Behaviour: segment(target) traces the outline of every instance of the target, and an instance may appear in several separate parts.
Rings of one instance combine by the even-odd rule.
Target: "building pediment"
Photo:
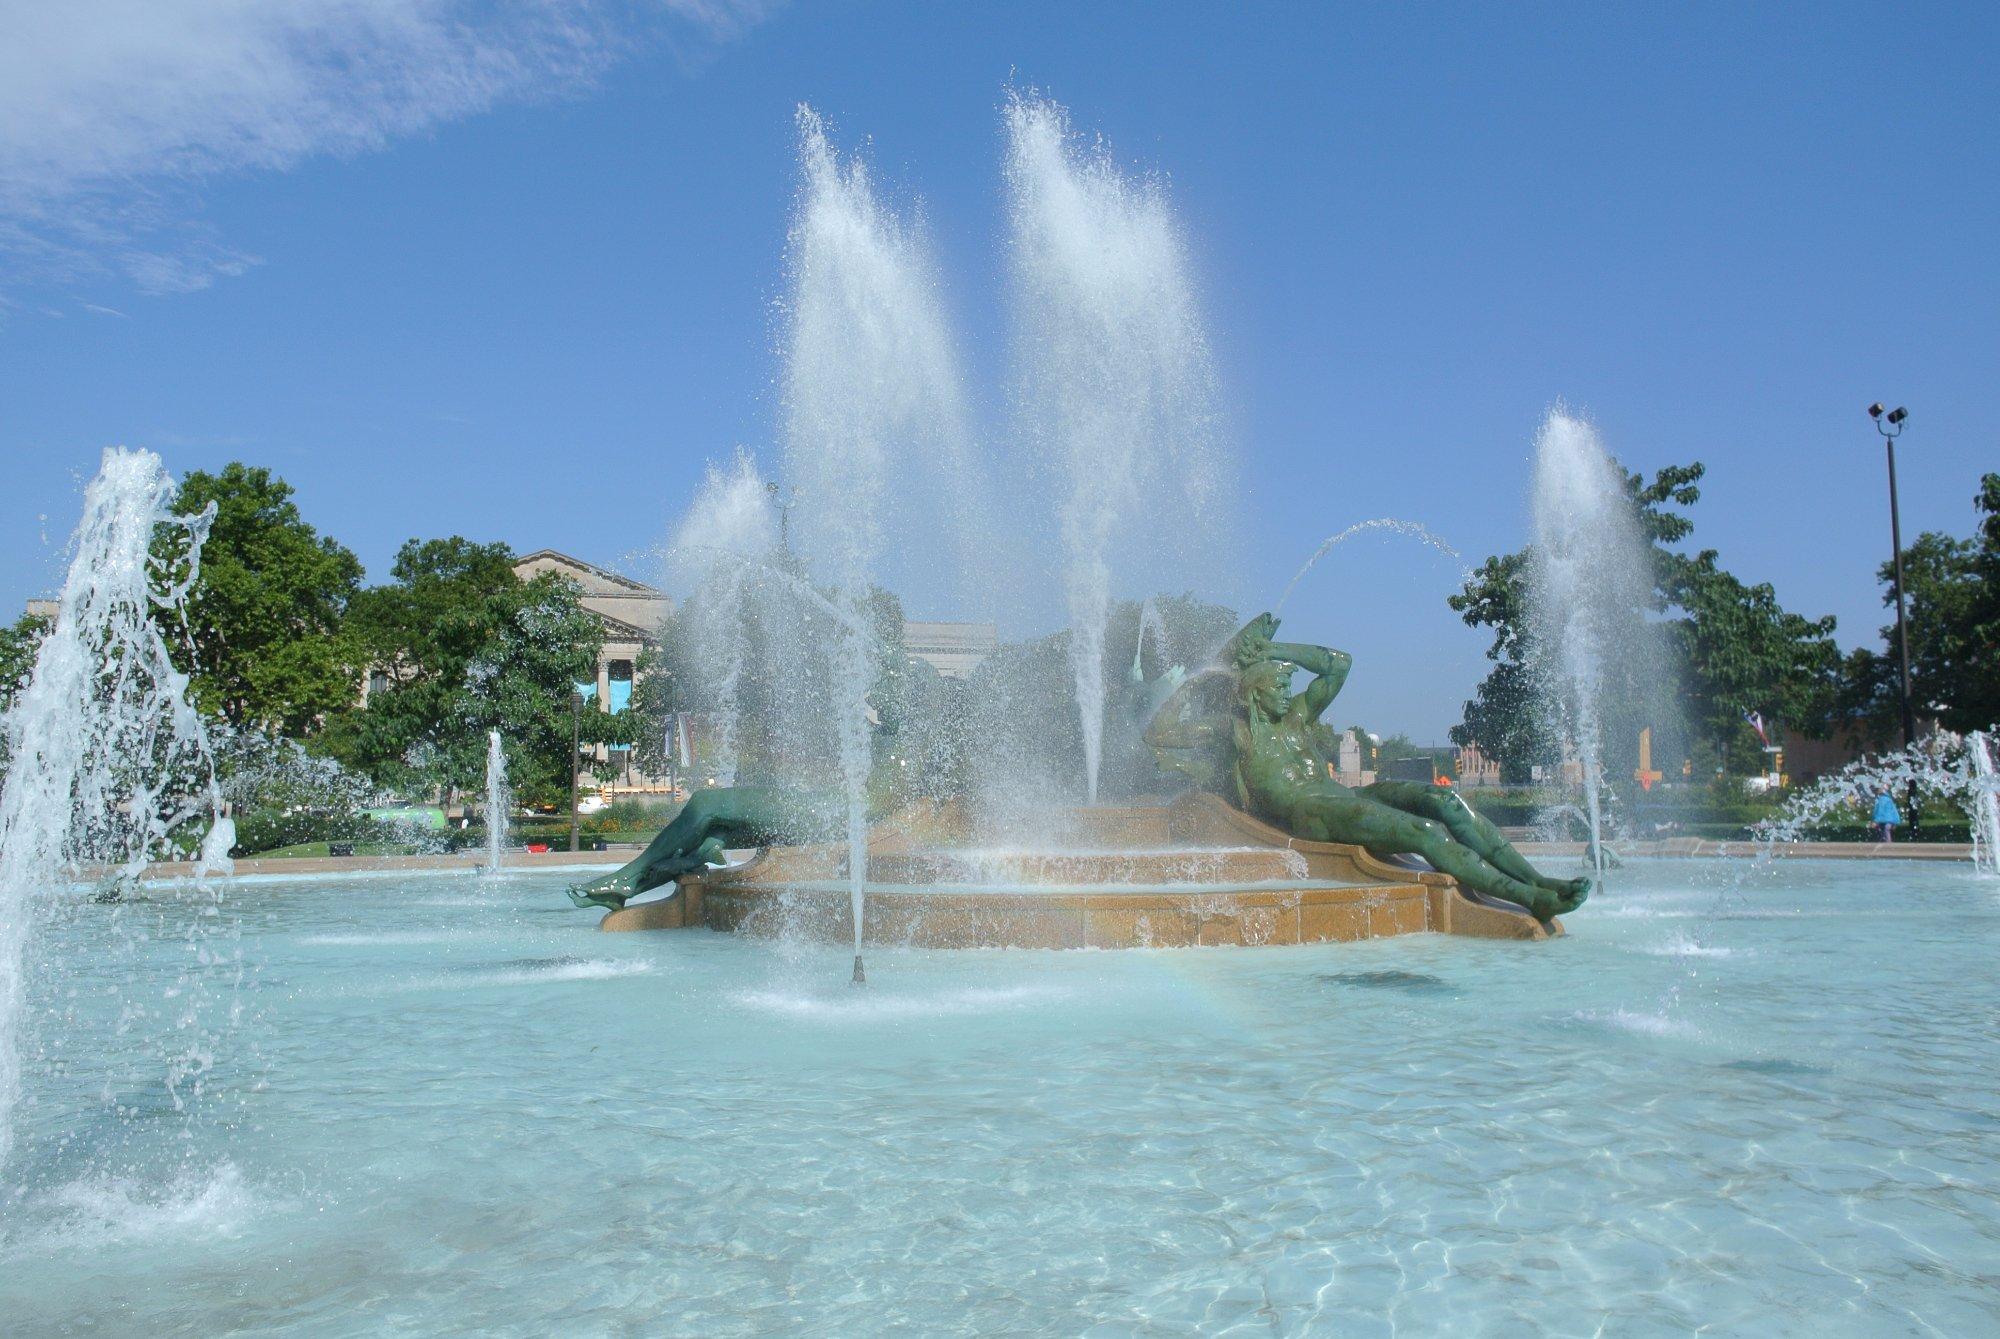
[[[521,579],[526,580],[544,571],[558,571],[576,581],[586,594],[664,599],[663,594],[654,587],[552,549],[543,549],[515,557],[514,570]]]

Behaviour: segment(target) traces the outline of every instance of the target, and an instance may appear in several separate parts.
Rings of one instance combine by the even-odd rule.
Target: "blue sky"
[[[1246,607],[1269,602],[1321,537],[1376,515],[1421,520],[1475,560],[1524,540],[1528,452],[1540,414],[1558,396],[1588,411],[1627,464],[1708,463],[1694,540],[1801,612],[1839,616],[1843,643],[1871,640],[1882,617],[1872,573],[1889,549],[1881,447],[1862,411],[1876,397],[1912,407],[1901,456],[1905,528],[1969,532],[1978,473],[2000,467],[2000,176],[1994,169],[2000,17],[1988,6],[1699,6],[1648,17],[1629,7],[723,5],[564,7],[560,32],[456,0],[300,4],[283,31],[246,30],[237,5],[158,4],[135,31],[131,3],[96,0],[50,15],[0,5],[0,161],[0,443],[10,482],[0,506],[0,607],[55,586],[83,480],[106,444],[152,446],[177,470],[262,462],[292,481],[308,519],[354,548],[378,578],[402,539],[450,533],[564,550],[643,575],[706,462],[743,443],[774,463],[774,317],[795,168],[793,106],[810,101],[899,204],[919,206],[939,255],[989,434],[1000,439],[1005,340],[1000,105],[1009,80],[1055,96],[1124,163],[1165,174],[1194,248],[1250,525],[1215,592]],[[1335,716],[1440,739],[1483,668],[1484,639],[1446,609],[1454,566],[1406,540],[1358,539],[1319,567],[1286,608],[1289,631],[1354,651],[1358,665]],[[365,85],[283,61],[306,49],[342,51]]]

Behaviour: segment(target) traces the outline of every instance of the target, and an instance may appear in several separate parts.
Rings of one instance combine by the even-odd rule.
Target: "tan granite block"
[[[1298,942],[1356,941],[1370,937],[1367,909],[1357,902],[1315,902],[1308,900],[1298,910]]]

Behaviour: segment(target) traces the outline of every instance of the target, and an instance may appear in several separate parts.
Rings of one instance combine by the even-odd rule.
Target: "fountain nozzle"
[[[851,984],[855,986],[865,985],[866,981],[862,956],[858,954],[855,957]]]

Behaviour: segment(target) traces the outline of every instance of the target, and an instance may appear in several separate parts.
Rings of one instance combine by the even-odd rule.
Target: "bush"
[[[236,816],[236,842],[231,851],[234,858],[309,842],[396,842],[404,838],[403,830],[361,815],[347,814],[336,815],[306,812],[287,813],[277,810],[260,810]]]

